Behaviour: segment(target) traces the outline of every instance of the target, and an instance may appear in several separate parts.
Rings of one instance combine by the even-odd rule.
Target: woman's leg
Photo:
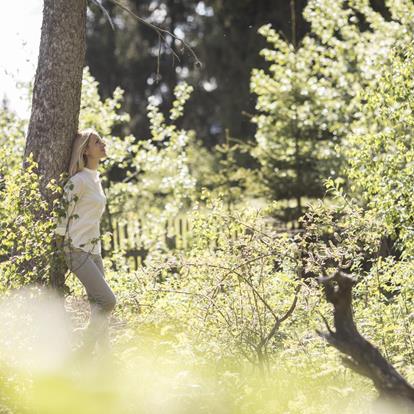
[[[109,338],[108,333],[108,320],[109,316],[116,304],[116,297],[108,285],[104,277],[103,268],[100,257],[96,255],[92,255],[79,249],[73,249],[65,254],[66,261],[69,268],[78,278],[84,286],[86,290],[90,304],[91,310],[89,323],[85,331],[83,350],[92,352],[98,339],[101,339],[104,343],[108,343]]]
[[[109,323],[111,311],[106,313],[106,316],[104,320],[101,335],[98,337],[97,342],[100,350],[104,352],[110,352],[111,348],[110,340]],[[103,265],[103,261],[101,255],[92,255],[94,262],[98,267],[103,275],[105,276],[104,266]],[[99,308],[91,305],[91,315],[93,311],[94,312],[99,313]],[[115,301],[116,304],[116,298]]]

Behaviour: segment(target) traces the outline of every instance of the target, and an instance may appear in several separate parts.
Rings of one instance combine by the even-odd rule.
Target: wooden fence
[[[143,264],[149,251],[142,245],[143,232],[145,228],[141,219],[135,219],[130,221],[122,221],[114,220],[112,224],[113,228],[112,239],[109,245],[102,244],[102,256],[108,255],[111,249],[119,250],[123,248],[131,269],[136,269]],[[170,220],[165,224],[164,235],[165,244],[168,249],[174,250],[179,249],[179,250],[186,249],[190,246],[192,234],[192,226],[191,221],[184,213]],[[274,230],[278,229],[283,230],[291,230],[292,226],[282,224],[269,221],[261,230],[266,231]],[[235,240],[238,236],[237,232],[234,232],[229,236]],[[216,246],[216,242],[212,242],[212,249]]]
[[[148,249],[144,247],[142,242],[144,230],[143,219],[139,218],[132,221],[120,221],[116,220],[112,223],[113,229],[112,239],[109,245],[102,244],[102,256],[108,255],[111,249],[117,250],[124,249],[126,257],[131,258],[129,261],[136,270],[138,266],[142,265],[148,253]],[[166,247],[171,250],[180,249],[185,249],[189,247],[189,240],[191,236],[191,223],[185,215],[181,215],[169,220],[165,225],[164,234],[164,238]]]

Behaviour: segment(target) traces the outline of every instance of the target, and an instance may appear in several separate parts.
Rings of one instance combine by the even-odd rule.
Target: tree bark
[[[363,337],[358,331],[353,319],[352,300],[352,289],[355,282],[354,278],[339,270],[332,277],[322,277],[318,279],[322,283],[327,301],[334,306],[334,321],[335,331],[331,330],[325,320],[328,332],[324,333],[317,331],[319,335],[326,339],[330,344],[347,356],[342,358],[344,364],[356,372],[371,379],[379,393],[381,399],[407,404],[414,409],[414,389],[381,354],[379,350]]]
[[[44,0],[43,17],[38,63],[35,78],[32,101],[32,107],[24,156],[23,168],[27,168],[27,158],[32,152],[34,161],[38,162],[38,168],[34,170],[39,174],[40,190],[43,197],[52,209],[52,194],[45,188],[51,179],[59,179],[61,173],[67,171],[69,165],[72,145],[78,126],[80,106],[82,75],[85,60],[86,28],[86,0]],[[49,278],[51,285],[61,293],[64,286],[64,276],[66,270],[52,262]]]

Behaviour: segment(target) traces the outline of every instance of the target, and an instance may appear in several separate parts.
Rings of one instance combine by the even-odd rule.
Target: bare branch
[[[318,312],[324,323],[327,330],[328,330],[329,334],[333,335],[334,333],[332,329],[331,329],[327,320],[322,313],[318,311]],[[317,332],[320,336],[320,331],[318,331]]]
[[[301,288],[301,285],[298,285],[295,290],[295,294],[294,299],[290,307],[286,313],[285,315],[280,318],[280,322],[282,322],[286,320],[293,312],[296,306],[298,298],[298,294]]]
[[[194,51],[189,44],[175,35],[169,31],[161,28],[147,21],[136,14],[123,4],[116,0],[108,0],[113,3],[132,16],[137,20],[147,26],[156,31],[160,39],[162,39],[172,53],[175,58],[180,62],[180,58],[174,48],[170,46],[166,40],[165,35],[168,35],[180,42],[191,54],[195,60],[196,67],[201,67],[202,63]],[[158,53],[157,68],[157,76],[159,73],[159,55]],[[160,47],[159,52],[160,54]]]
[[[298,298],[298,295],[302,285],[298,285],[295,290],[295,294],[294,299],[289,309],[283,317],[279,318],[277,318],[274,325],[269,333],[266,337],[262,339],[258,346],[258,349],[260,349],[269,342],[270,339],[274,336],[276,332],[279,328],[282,322],[286,320],[293,312],[296,306]]]
[[[112,20],[108,12],[103,5],[102,6],[101,0],[89,0],[91,1],[95,4],[101,9],[104,14],[106,18],[109,22],[111,26],[112,29],[115,30],[115,28]]]

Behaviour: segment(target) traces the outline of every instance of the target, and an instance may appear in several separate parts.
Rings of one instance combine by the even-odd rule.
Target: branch
[[[288,310],[285,315],[280,318],[280,322],[281,322],[285,321],[288,317],[290,317],[294,310],[296,306],[298,298],[298,294],[301,288],[301,285],[298,285],[295,290],[295,294],[294,299],[291,306]]]
[[[202,67],[202,63],[199,59],[194,51],[189,44],[182,39],[179,38],[169,31],[161,28],[157,26],[150,23],[133,12],[127,7],[118,1],[116,0],[108,0],[122,9],[132,16],[137,20],[147,26],[154,30],[158,35],[159,39],[162,39],[167,46],[171,51],[174,57],[176,57],[180,63],[180,59],[175,50],[168,43],[165,38],[164,34],[169,35],[173,38],[182,43],[185,48],[189,51],[195,60],[195,65],[198,67]],[[160,47],[159,48],[157,60],[157,78],[158,80],[159,70]]]
[[[282,322],[286,320],[293,312],[296,306],[298,298],[298,295],[302,285],[298,285],[295,290],[295,294],[294,299],[290,307],[286,313],[285,315],[280,318],[277,318],[273,327],[269,333],[266,337],[267,338],[263,338],[257,347],[258,350],[263,348],[263,346],[267,344],[270,339],[274,336],[276,332],[279,328]]]
[[[115,28],[112,20],[108,12],[103,5],[102,6],[101,0],[89,0],[91,1],[99,7],[102,11],[109,22],[111,26],[111,27],[115,32]]]

